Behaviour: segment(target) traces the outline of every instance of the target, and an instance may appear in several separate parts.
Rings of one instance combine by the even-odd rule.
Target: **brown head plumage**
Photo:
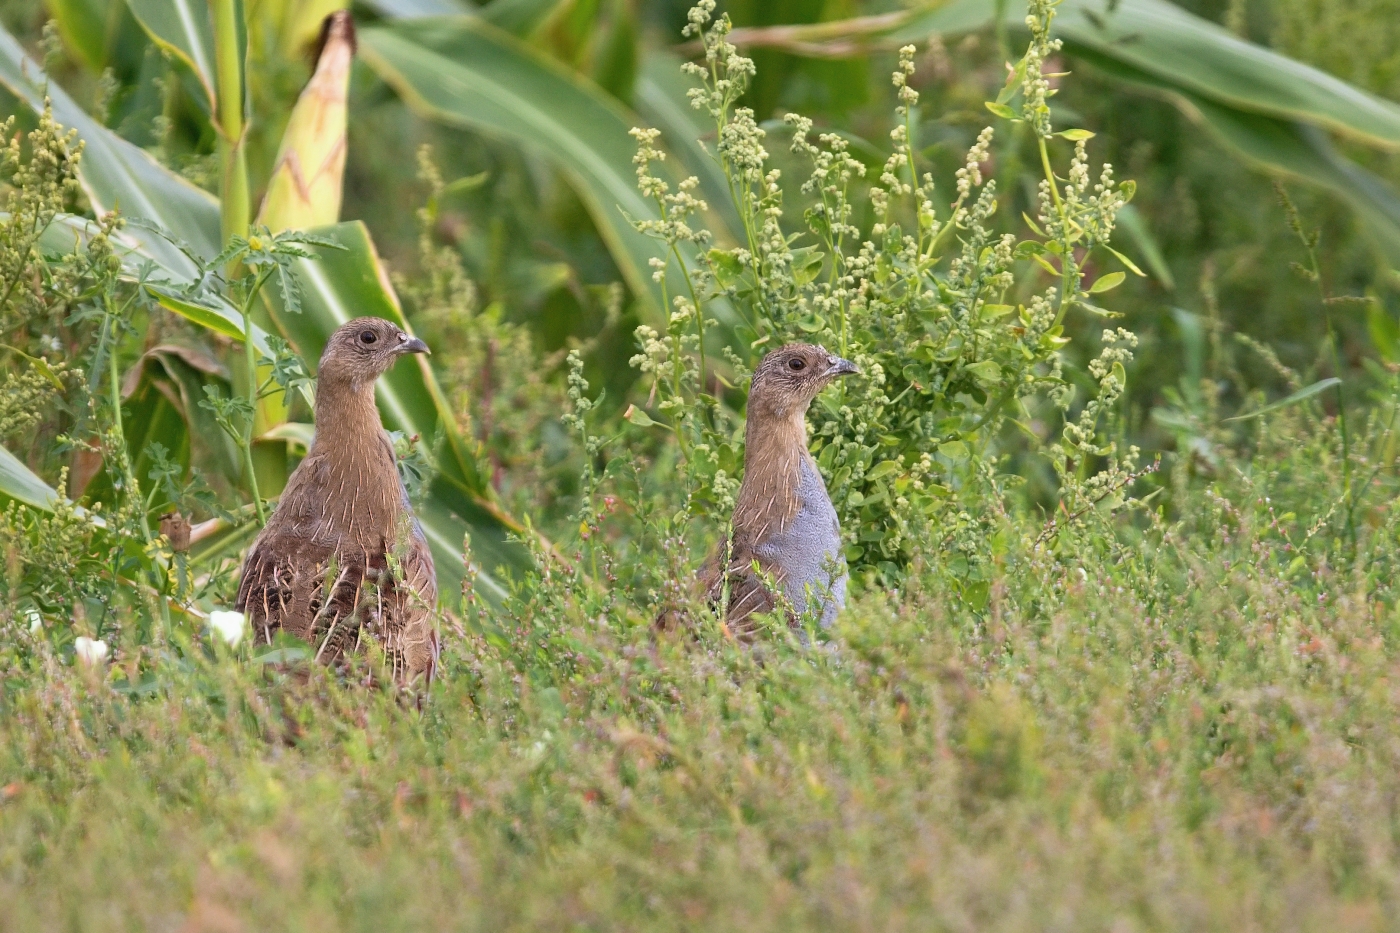
[[[427,345],[420,339],[409,335],[388,320],[372,317],[361,317],[348,322],[332,333],[325,346],[318,367],[318,389],[339,388],[347,384],[355,389],[362,390],[388,371],[400,356],[410,353],[430,353]]]
[[[854,364],[831,353],[822,347],[809,344],[789,344],[767,353],[755,371],[748,401],[749,426],[753,426],[755,415],[762,422],[769,418],[789,419],[794,415],[802,415],[819,392],[837,378],[859,372]]]
[[[350,321],[330,335],[317,370],[316,433],[307,455],[290,477],[276,509],[245,559],[237,606],[248,614],[255,633],[269,640],[275,631],[285,631],[311,641],[318,659],[332,661],[361,644],[366,634],[380,642],[400,681],[431,674],[438,650],[433,623],[436,588],[432,556],[398,475],[394,450],[380,422],[374,394],[374,383],[404,354],[429,352],[425,344],[388,321],[367,316]]]

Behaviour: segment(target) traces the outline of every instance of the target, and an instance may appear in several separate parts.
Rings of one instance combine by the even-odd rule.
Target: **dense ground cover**
[[[926,567],[898,597],[867,593],[845,612],[826,651],[776,639],[751,653],[715,633],[657,638],[644,619],[597,615],[583,598],[556,603],[546,627],[447,637],[445,674],[419,712],[394,696],[316,676],[308,683],[262,672],[221,652],[193,664],[162,666],[148,694],[121,696],[97,673],[50,657],[4,696],[0,729],[0,929],[515,929],[1390,930],[1397,910],[1400,743],[1396,668],[1400,645],[1393,600],[1396,518],[1388,500],[1370,503],[1356,554],[1324,532],[1337,478],[1327,443],[1292,435],[1246,461],[1227,461],[1215,478],[1188,479],[1190,510],[1110,543],[1083,538],[1065,555],[1034,546],[1041,522],[1007,518],[988,610],[973,613],[951,595],[943,572]]]

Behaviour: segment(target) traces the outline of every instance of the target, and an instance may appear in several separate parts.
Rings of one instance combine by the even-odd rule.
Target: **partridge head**
[[[254,633],[270,642],[273,632],[284,631],[312,642],[317,659],[332,663],[372,638],[379,643],[399,680],[431,676],[437,657],[437,636],[433,626],[436,585],[432,555],[399,477],[393,446],[381,425],[375,399],[375,382],[403,355],[428,352],[427,345],[386,320],[367,317],[350,321],[331,334],[318,365],[314,439],[306,457],[292,474],[275,510],[245,558],[237,606],[249,616]]]
[[[823,625],[829,625],[845,601],[846,575],[838,519],[816,465],[807,448],[805,415],[812,400],[836,379],[859,372],[854,364],[816,345],[791,344],[767,353],[754,373],[748,402],[744,472],[728,536],[701,575],[710,602],[723,610],[727,626],[737,635],[748,635],[750,616],[775,609],[781,603],[766,581],[772,582],[793,614],[802,615],[813,609]]]

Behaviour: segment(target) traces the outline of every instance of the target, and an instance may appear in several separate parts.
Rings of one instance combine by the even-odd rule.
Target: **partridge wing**
[[[744,540],[736,536],[726,574],[720,574],[721,553],[717,551],[708,563],[702,579],[705,585],[707,601],[717,611],[725,611],[725,622],[732,634],[743,640],[751,640],[755,633],[751,618],[754,614],[770,612],[776,607],[776,602],[764,583],[761,574],[755,572],[753,567],[755,556]],[[774,570],[759,557],[759,569],[762,574],[774,576]]]
[[[395,609],[397,616],[386,628],[389,638],[386,647],[393,663],[396,677],[407,682],[420,677],[431,681],[439,656],[439,641],[435,623],[437,588],[434,564],[430,548],[417,522],[400,562],[401,581],[396,581]]]
[[[329,554],[328,548],[315,546],[303,541],[292,541],[266,533],[258,538],[245,559],[236,607],[247,615],[254,635],[269,643],[274,632],[285,631],[304,639],[310,639],[325,608],[321,593]]]

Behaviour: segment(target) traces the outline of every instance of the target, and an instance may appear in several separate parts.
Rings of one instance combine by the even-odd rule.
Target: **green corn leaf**
[[[146,285],[147,291],[163,308],[213,332],[241,342],[244,338],[242,315],[225,301],[219,300],[206,304],[194,302],[172,293],[158,285]],[[264,356],[271,357],[276,356],[268,341],[268,334],[257,325],[252,324],[252,337],[254,345]],[[309,405],[314,405],[314,395],[310,386],[300,386],[299,390]]]
[[[48,0],[42,5],[57,26],[65,47],[87,68],[95,74],[99,74],[110,65],[115,65],[130,52],[121,47],[121,41],[109,41],[109,35],[120,36],[120,10],[113,8],[123,6],[123,0]]]
[[[1383,254],[1400,263],[1400,195],[1375,176],[1336,152],[1323,128],[1384,148],[1400,148],[1400,106],[1376,97],[1327,74],[1250,43],[1163,0],[1121,0],[1111,14],[1091,0],[1063,0],[1054,23],[1054,32],[1065,40],[1065,49],[1123,82],[1168,99],[1247,162],[1270,173],[1282,174],[1328,189],[1343,199],[1368,226]],[[893,34],[893,39],[979,30],[992,24],[998,4],[992,0],[961,0],[931,12],[914,16]],[[1008,23],[1019,24],[1022,12],[1005,4]]]
[[[214,40],[208,0],[126,0],[128,8],[150,37],[161,49],[177,58],[189,68],[206,94],[206,104],[210,113],[217,112],[217,103]]]
[[[518,36],[525,36],[539,26],[562,0],[493,0],[480,8],[477,15],[494,26]]]
[[[244,330],[241,316],[237,310],[223,302],[212,304],[197,303],[176,295],[157,285],[147,285],[147,291],[164,308],[198,325],[221,335],[241,342],[244,338]],[[265,331],[253,325],[253,338],[255,346],[265,355],[272,355]]]
[[[1154,277],[1168,290],[1174,290],[1175,286],[1174,278],[1159,245],[1136,208],[1130,204],[1122,207],[1117,216],[1117,223],[1134,243]],[[1110,248],[1110,252],[1122,261],[1129,270],[1140,277],[1145,275],[1136,264],[1119,252]]]
[[[242,473],[244,461],[235,443],[217,424],[211,413],[200,405],[207,386],[216,386],[226,396],[230,390],[228,375],[214,359],[196,348],[164,343],[146,352],[127,372],[122,385],[124,433],[133,470],[147,494],[155,492],[154,507],[159,508],[167,502],[149,479],[153,463],[149,446],[155,442],[166,448],[169,459],[186,469],[193,461],[196,448],[200,454],[200,465],[217,471],[236,484]],[[107,462],[82,491],[85,498],[105,502],[116,501]]]
[[[449,124],[473,128],[543,153],[572,181],[632,291],[661,308],[659,288],[652,280],[649,260],[662,255],[660,245],[634,230],[628,218],[652,219],[658,216],[654,205],[637,191],[632,160],[636,145],[627,132],[642,122],[592,85],[503,31],[471,17],[440,17],[400,21],[363,30],[360,35],[360,56],[420,115]]]
[[[57,492],[31,471],[6,448],[0,445],[0,495],[44,511],[52,511],[54,504],[58,499]]]
[[[447,15],[467,15],[473,12],[470,5],[459,0],[366,0],[366,6],[387,19],[411,19]]]
[[[275,426],[262,437],[266,439],[283,440],[304,453],[309,450],[314,438],[314,425],[306,423],[288,421]]]
[[[1325,133],[1316,126],[1226,107],[1208,99],[1195,96],[1116,62],[1096,59],[1095,64],[1124,82],[1169,100],[1245,162],[1271,174],[1282,175],[1329,190],[1346,203],[1368,228],[1378,249],[1394,262],[1400,263],[1400,195],[1380,178],[1339,154]]]

